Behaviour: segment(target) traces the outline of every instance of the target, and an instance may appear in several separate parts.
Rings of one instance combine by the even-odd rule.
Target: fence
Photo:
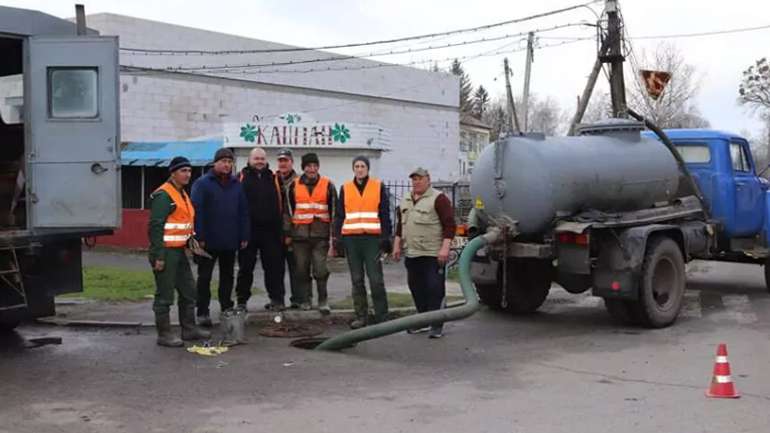
[[[466,181],[452,182],[443,182],[433,183],[432,187],[446,194],[449,198],[453,205],[456,223],[464,223],[467,219],[468,214],[472,208],[473,204],[470,192],[470,184]],[[384,185],[387,187],[390,199],[391,209],[394,225],[396,221],[395,214],[395,210],[403,197],[411,192],[411,181],[388,181]]]

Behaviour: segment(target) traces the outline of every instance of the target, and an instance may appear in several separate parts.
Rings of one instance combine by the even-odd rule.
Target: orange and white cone
[[[719,398],[739,398],[740,394],[736,390],[732,381],[730,366],[727,357],[727,353],[726,344],[722,343],[718,347],[714,368],[712,380],[709,388],[706,393],[706,397]]]

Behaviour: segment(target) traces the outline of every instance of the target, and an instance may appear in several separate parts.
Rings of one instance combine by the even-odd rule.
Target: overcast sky
[[[302,46],[313,46],[374,40],[444,31],[493,23],[577,4],[580,0],[501,1],[497,0],[337,0],[333,1],[301,0],[236,1],[184,0],[82,0],[88,13],[109,12]],[[742,71],[759,58],[770,54],[770,29],[751,32],[707,37],[670,39],[683,53],[687,62],[694,66],[701,84],[697,102],[701,111],[715,128],[756,133],[761,129],[757,118],[736,103],[737,91]],[[691,33],[766,25],[770,24],[770,2],[758,0],[733,0],[729,2],[704,0],[620,0],[628,32],[631,37]],[[571,112],[595,57],[595,42],[585,41],[536,50],[531,91],[541,96],[550,95]],[[477,58],[464,63],[475,85],[484,84],[493,96],[504,94],[502,58],[508,56],[514,72],[513,83],[515,93],[522,91],[525,52],[520,51],[499,55]],[[399,48],[451,43],[529,31],[567,23],[594,22],[596,17],[586,8],[544,19],[510,25],[486,31],[436,39],[422,43],[413,42],[396,44]],[[405,55],[376,57],[377,60],[401,63],[477,55],[502,50],[513,51],[522,49],[525,42],[513,38],[499,41]],[[74,2],[70,0],[0,0],[0,5],[36,9],[60,17],[74,16]],[[540,33],[539,45],[552,45],[566,40],[549,38],[592,36],[595,31],[587,25]],[[638,54],[655,48],[662,40],[632,39],[632,46]],[[365,54],[393,46],[349,49],[343,53]],[[603,3],[592,6],[599,12]]]

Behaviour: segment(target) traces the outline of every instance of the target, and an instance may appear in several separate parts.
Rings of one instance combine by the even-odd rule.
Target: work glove
[[[383,239],[380,241],[380,245],[379,247],[382,252],[386,254],[391,254],[393,249],[392,241],[389,239]]]

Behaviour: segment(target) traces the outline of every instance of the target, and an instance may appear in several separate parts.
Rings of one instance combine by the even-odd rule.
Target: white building
[[[338,185],[351,176],[350,162],[355,155],[364,154],[371,158],[373,174],[387,180],[402,180],[416,166],[425,166],[436,180],[453,180],[458,177],[459,91],[458,79],[452,75],[358,59],[318,61],[339,55],[319,51],[263,52],[244,55],[229,54],[181,55],[137,53],[121,51],[121,100],[122,141],[127,142],[145,142],[221,138],[224,146],[236,148],[238,168],[244,166],[248,149],[258,144],[266,148],[271,162],[279,148],[288,147],[294,151],[298,170],[300,155],[310,151],[318,152],[321,162],[321,172],[331,177]],[[95,14],[87,17],[87,25],[105,35],[118,35],[122,48],[188,50],[270,50],[292,48],[281,44],[112,14]],[[261,65],[235,70],[210,69],[217,66],[242,64]],[[206,68],[194,70],[156,71],[169,68]]]

